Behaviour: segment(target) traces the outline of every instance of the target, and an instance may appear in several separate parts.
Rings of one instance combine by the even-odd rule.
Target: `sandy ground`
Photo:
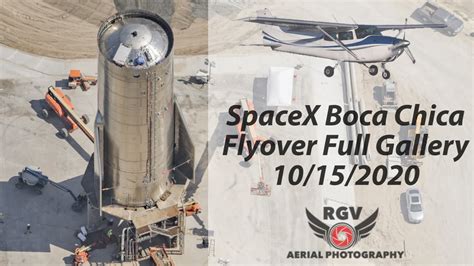
[[[223,156],[221,143],[225,134],[231,134],[234,129],[224,124],[228,107],[243,97],[253,101],[256,110],[265,110],[266,80],[270,66],[301,67],[296,73],[297,79],[293,97],[293,105],[287,109],[304,109],[304,104],[334,103],[343,105],[340,73],[336,73],[334,79],[326,79],[320,71],[329,61],[281,53],[276,54],[268,49],[260,47],[238,46],[242,43],[259,43],[259,27],[234,20],[237,18],[254,15],[255,10],[269,4],[274,12],[290,13],[298,9],[290,3],[278,4],[267,1],[258,5],[245,5],[239,2],[242,11],[237,14],[232,12],[224,13],[219,5],[210,5],[210,58],[217,63],[209,93],[209,128],[210,140],[209,191],[209,226],[214,231],[215,249],[208,261],[213,265],[228,260],[232,265],[314,265],[314,261],[287,260],[286,256],[289,250],[326,250],[326,245],[313,236],[307,229],[307,222],[304,212],[305,206],[319,215],[320,208],[327,199],[337,199],[343,202],[354,202],[353,188],[318,187],[315,179],[311,180],[307,187],[289,186],[286,181],[282,186],[275,185],[276,179],[275,166],[284,165],[288,168],[295,164],[302,164],[307,171],[311,163],[326,164],[347,164],[347,158],[331,155],[322,157],[319,150],[310,156],[262,156],[262,174],[271,188],[271,196],[267,197],[251,195],[250,188],[255,186],[260,174],[258,161],[254,160],[251,166],[246,166],[241,157],[236,155],[233,149],[228,156]],[[326,134],[336,134],[345,135],[345,127],[319,128],[278,127],[258,127],[258,135],[264,138],[274,137],[282,140],[306,139],[317,139]],[[338,205],[338,202],[328,202],[327,205]]]
[[[406,250],[405,264],[472,264],[473,236],[474,226],[473,222],[472,171],[472,151],[464,155],[460,161],[453,163],[451,156],[444,157],[426,156],[422,160],[420,181],[416,185],[422,193],[425,218],[421,224],[414,225],[407,222],[405,193],[409,186],[395,187],[371,186],[359,188],[356,193],[357,203],[369,206],[385,206],[381,211],[381,215],[394,218],[390,220],[380,220],[373,236],[364,243],[365,248],[381,243],[390,243],[394,247]],[[464,31],[455,37],[450,38],[433,31],[410,32],[406,34],[412,43],[412,50],[417,60],[416,65],[412,65],[405,55],[396,62],[387,66],[393,73],[392,79],[397,83],[399,105],[420,103],[426,111],[430,109],[431,104],[437,104],[437,111],[445,109],[453,110],[460,109],[466,111],[465,125],[461,127],[445,127],[435,126],[429,127],[430,138],[444,140],[457,139],[472,140],[473,132],[472,78],[473,74],[472,56],[468,56],[472,50],[472,18],[473,6],[465,1],[442,1],[443,5],[463,18],[465,25]],[[365,71],[359,73],[358,77],[364,88],[361,93],[367,108],[375,110],[379,108],[377,92],[384,81],[380,78],[374,79]],[[384,134],[395,134],[401,129],[393,122],[386,127],[371,127],[370,129],[374,136],[380,136]],[[371,165],[384,164],[386,157],[374,156]],[[413,5],[407,5],[399,11],[408,13]]]
[[[370,206],[386,206],[381,211],[381,215],[394,218],[390,220],[380,220],[374,233],[363,245],[368,247],[381,243],[390,243],[393,247],[406,250],[405,264],[472,264],[473,235],[472,180],[472,152],[468,152],[460,161],[454,163],[451,156],[442,157],[428,156],[422,159],[420,180],[416,185],[422,193],[425,218],[422,223],[416,225],[408,223],[405,199],[405,192],[409,187],[405,185],[401,187],[377,187],[373,186],[361,187],[356,191],[357,203]],[[465,29],[458,36],[451,38],[436,32],[425,31],[414,33],[407,33],[407,37],[412,41],[412,50],[417,60],[416,65],[412,65],[405,55],[396,62],[387,66],[393,73],[392,79],[397,83],[399,105],[420,103],[425,111],[430,109],[431,104],[437,104],[437,111],[445,109],[453,110],[460,109],[466,111],[465,125],[461,127],[444,127],[436,126],[428,127],[431,139],[449,140],[454,139],[469,140],[473,137],[472,120],[472,92],[473,58],[468,56],[472,50],[472,39],[469,35],[472,31],[472,16],[465,22]],[[367,108],[377,110],[379,106],[377,93],[384,81],[380,78],[375,79],[364,72],[359,72],[359,78],[365,88],[361,92]],[[376,137],[386,134],[396,134],[401,129],[392,121],[387,127],[370,127],[371,132]],[[460,1],[453,5],[447,0],[445,6],[466,17],[472,13],[472,6],[464,5]],[[385,157],[379,156],[373,158],[371,165],[385,164]],[[455,228],[466,228],[460,232]],[[408,4],[404,10],[410,11]]]
[[[160,1],[92,0],[81,1],[73,0],[2,0],[0,4],[0,43],[24,51],[34,54],[56,58],[70,59],[75,58],[93,58],[97,56],[97,42],[96,38],[98,27],[103,20],[120,10],[139,7],[156,12],[171,21],[175,36],[175,54],[182,55],[205,54],[207,50],[207,1]],[[173,12],[164,13],[164,10]]]

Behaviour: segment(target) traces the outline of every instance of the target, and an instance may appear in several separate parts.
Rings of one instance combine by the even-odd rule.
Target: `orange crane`
[[[79,266],[88,263],[89,259],[89,251],[91,250],[91,246],[81,246],[83,247],[76,248],[74,252],[74,266]]]
[[[184,211],[186,216],[191,216],[195,214],[199,214],[201,212],[201,208],[200,204],[196,201],[192,199],[191,200],[185,203],[184,204],[180,209],[180,211]]]
[[[58,117],[62,119],[66,126],[60,130],[61,136],[65,138],[72,132],[79,128],[83,131],[86,136],[94,143],[94,136],[92,132],[86,125],[89,121],[88,116],[84,114],[80,117],[76,114],[74,106],[72,103],[70,98],[62,92],[61,88],[59,88],[50,86],[45,96],[45,101],[47,105],[41,111],[43,118],[48,119],[51,110],[58,115]]]
[[[262,165],[259,153],[257,151],[256,155],[258,162],[259,176],[259,180],[256,186],[251,187],[251,194],[261,196],[270,196],[271,192],[271,188],[265,181],[263,173]],[[257,135],[256,130],[256,126],[254,125],[247,126],[246,131],[241,131],[241,122],[236,125],[239,136],[240,137],[248,138],[254,146],[257,140],[263,140],[265,139]],[[249,111],[254,110],[254,103],[246,98],[240,100],[240,113],[241,119],[243,116],[244,111]],[[244,151],[248,154],[247,142],[244,142]]]

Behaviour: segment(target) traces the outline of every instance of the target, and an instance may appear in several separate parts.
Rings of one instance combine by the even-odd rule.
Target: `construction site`
[[[207,2],[178,1],[4,1],[0,7],[2,15],[1,58],[1,153],[0,260],[0,265],[93,265],[98,264],[191,265],[196,261],[207,262],[207,192],[203,180],[207,160],[205,150],[207,134],[207,83],[206,79],[207,33]],[[186,82],[192,77],[201,82]]]
[[[396,136],[390,143],[428,134],[444,139],[472,138],[472,100],[472,26],[474,13],[471,1],[435,1],[461,19],[465,26],[455,35],[432,29],[406,33],[417,61],[415,66],[407,55],[388,65],[392,75],[374,76],[362,65],[343,61],[328,78],[325,71],[331,60],[275,51],[261,45],[262,32],[258,25],[241,21],[260,10],[271,9],[274,15],[305,20],[391,24],[417,22],[416,11],[426,2],[421,0],[399,1],[341,1],[159,0],[35,0],[29,1],[3,0],[0,7],[0,133],[0,265],[331,265],[342,264],[375,265],[450,264],[469,265],[473,263],[473,239],[472,154],[469,150],[454,166],[450,157],[433,157],[415,152],[405,156],[381,156],[371,144],[366,154],[342,156],[331,150],[326,155],[318,145],[310,155],[266,155],[253,149],[258,143],[324,140],[327,135],[340,135],[342,141],[354,141],[359,135],[370,133],[374,138],[389,134]],[[465,125],[454,129],[423,125],[420,118],[415,117],[415,125],[402,127],[390,119],[384,127],[362,124],[306,127],[249,125],[242,131],[242,123],[229,125],[229,106],[239,118],[250,112],[306,111],[306,106],[339,106],[359,114],[367,110],[393,112],[404,104],[418,104],[426,111],[435,103],[439,109],[466,109]],[[359,243],[354,251],[374,249],[404,251],[401,259],[287,259],[289,250],[326,252],[337,250],[316,237],[309,228],[303,209],[310,209],[319,216],[323,207],[364,206],[362,217],[378,208],[378,221],[370,236]],[[410,186],[354,186],[318,185],[314,179],[306,186],[278,185],[276,167],[307,166],[314,165],[419,166],[422,172],[416,187],[423,195],[424,221],[412,223],[406,201]],[[225,151],[229,140],[241,145]],[[317,113],[315,119],[324,121],[323,113]]]

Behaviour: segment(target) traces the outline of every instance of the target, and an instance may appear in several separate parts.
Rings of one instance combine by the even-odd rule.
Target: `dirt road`
[[[203,54],[207,53],[207,1],[194,0],[178,1],[160,0],[152,2],[148,1],[106,0],[85,0],[81,1],[71,0],[1,0],[0,10],[0,43],[11,47],[31,53],[50,57],[67,59],[80,58],[94,58],[97,54],[97,47],[96,34],[101,21],[120,10],[137,7],[157,12],[166,19],[170,19],[175,35],[176,42],[175,53],[179,55]],[[162,14],[164,9],[168,14]]]

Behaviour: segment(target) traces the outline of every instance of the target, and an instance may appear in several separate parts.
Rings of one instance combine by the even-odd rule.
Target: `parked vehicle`
[[[408,190],[407,189],[406,195],[407,207],[408,219],[410,223],[421,223],[424,217],[422,205],[422,200],[420,191],[416,188],[412,188]]]
[[[463,21],[459,18],[454,15],[450,12],[436,4],[432,2],[428,1],[423,6],[419,8],[415,11],[416,19],[423,23],[443,23],[447,25],[447,27],[439,30],[451,36],[455,36],[456,35],[463,30]]]
[[[45,96],[45,100],[41,114],[44,119],[47,119],[52,112],[56,113],[57,116],[63,120],[64,124],[64,128],[61,128],[59,133],[63,138],[67,138],[70,132],[71,133],[79,127],[93,143],[94,141],[94,136],[92,132],[85,126],[89,121],[89,117],[85,114],[80,117],[75,113],[75,108],[69,96],[65,95],[61,88],[57,88],[50,86]]]

